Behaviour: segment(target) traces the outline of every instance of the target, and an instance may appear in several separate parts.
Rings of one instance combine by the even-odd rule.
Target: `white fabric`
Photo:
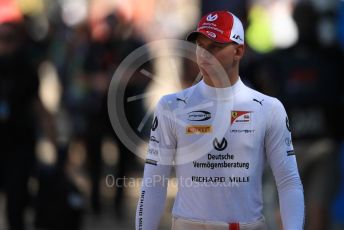
[[[213,221],[229,223],[238,222],[254,222],[262,218],[262,176],[265,162],[268,162],[274,174],[279,193],[280,206],[284,230],[302,229],[304,214],[303,188],[298,173],[296,160],[293,150],[287,116],[283,106],[277,99],[264,95],[247,87],[240,80],[231,87],[220,89],[213,88],[207,85],[202,81],[194,86],[179,93],[165,96],[160,100],[155,113],[156,121],[152,130],[144,176],[144,181],[153,180],[153,187],[143,183],[144,199],[139,199],[136,222],[136,229],[151,230],[157,229],[164,206],[168,179],[173,162],[178,180],[178,191],[172,212],[174,216],[188,219]]]
[[[238,18],[233,14],[229,12],[227,12],[233,16],[233,26],[230,34],[230,38],[233,42],[234,41],[239,44],[244,44],[244,31],[243,26],[239,18]]]
[[[171,230],[221,230],[225,230],[232,229],[229,223],[220,222],[198,221],[190,220],[176,217],[172,217],[172,226]],[[240,230],[267,230],[267,229],[264,218],[261,219],[255,222],[249,223],[243,223],[237,224],[240,226]]]

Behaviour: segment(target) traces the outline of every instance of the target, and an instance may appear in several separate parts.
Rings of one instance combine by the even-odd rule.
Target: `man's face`
[[[197,63],[203,75],[210,75],[214,76],[214,71],[216,71],[216,62],[218,61],[222,66],[227,74],[230,72],[230,71],[241,58],[243,54],[243,45],[239,45],[235,43],[220,43],[216,42],[201,34],[197,37],[196,42],[197,46],[196,51]]]

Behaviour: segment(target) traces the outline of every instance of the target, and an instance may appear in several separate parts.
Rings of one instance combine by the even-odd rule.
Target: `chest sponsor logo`
[[[228,144],[226,139],[224,137],[221,141],[220,143],[216,137],[213,141],[213,145],[214,149],[219,150],[217,151],[221,151],[225,150]]]
[[[152,129],[151,127],[152,131],[155,131],[157,129],[158,125],[158,119],[159,118],[155,117],[152,124]]]
[[[186,134],[202,134],[211,133],[212,131],[212,126],[210,125],[191,125],[186,127]]]
[[[193,111],[188,113],[188,120],[191,121],[205,121],[210,119],[211,117],[211,113],[207,111],[204,111],[200,110],[198,111]]]
[[[290,150],[288,151],[287,152],[287,156],[291,156],[295,155],[295,154],[294,150]]]
[[[150,164],[156,166],[157,165],[157,161],[155,160],[150,159],[146,159],[145,163],[148,164]]]
[[[291,132],[291,130],[289,120],[287,116],[286,119],[286,126],[289,132]]]
[[[293,143],[292,142],[291,138],[287,137],[286,139],[285,137],[285,143],[288,147],[289,146]]]
[[[256,131],[252,129],[233,129],[229,131],[232,133],[240,134],[243,133],[248,134],[252,134]]]
[[[231,124],[238,123],[250,123],[251,119],[251,113],[253,112],[249,111],[231,111]]]
[[[149,154],[147,155],[158,156],[159,155],[159,151],[158,150],[153,148],[149,148],[147,152]]]
[[[155,136],[151,136],[150,139],[150,141],[154,142],[159,143],[159,139],[158,141]]]

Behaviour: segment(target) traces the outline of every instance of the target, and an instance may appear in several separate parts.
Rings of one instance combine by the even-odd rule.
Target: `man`
[[[138,203],[136,219],[136,229],[151,230],[158,229],[160,218],[163,212],[166,197],[167,181],[173,164],[178,180],[178,191],[173,210],[172,229],[266,229],[262,209],[262,177],[265,161],[269,164],[274,174],[279,194],[280,209],[284,230],[297,230],[303,228],[304,216],[304,203],[303,190],[292,145],[288,118],[283,106],[277,99],[262,94],[245,86],[239,76],[239,63],[244,53],[244,34],[243,27],[239,19],[228,11],[217,11],[204,16],[199,23],[197,29],[188,36],[187,40],[196,42],[197,46],[196,50],[197,62],[203,77],[202,81],[192,87],[175,94],[165,96],[159,101],[153,122],[142,187],[141,196]]]

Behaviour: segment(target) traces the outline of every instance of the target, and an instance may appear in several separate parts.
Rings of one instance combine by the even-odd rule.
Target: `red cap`
[[[233,14],[227,11],[214,11],[202,17],[202,18],[198,24],[197,30],[192,32],[188,35],[186,39],[190,41],[194,42],[199,34],[202,34],[215,41],[221,43],[227,43],[234,42],[240,44],[244,44],[244,30],[241,21]]]

